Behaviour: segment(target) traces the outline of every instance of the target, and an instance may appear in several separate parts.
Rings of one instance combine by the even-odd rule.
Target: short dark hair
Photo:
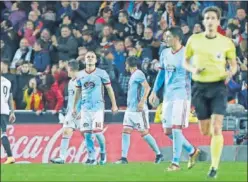
[[[221,12],[220,8],[219,8],[215,6],[209,6],[211,7],[207,7],[203,10],[202,15],[203,19],[204,18],[205,14],[209,12],[215,12],[217,16],[218,20],[219,20],[221,16]]]
[[[118,13],[121,14],[121,13],[127,18],[128,18],[128,14],[127,11],[123,10],[122,10]]]
[[[68,67],[69,67],[74,71],[78,71],[79,69],[79,64],[77,60],[73,59],[71,59],[68,63]]]
[[[173,26],[175,27],[171,27],[166,31],[169,31],[174,37],[178,37],[181,42],[183,39],[184,34],[183,33],[182,29],[178,26]]]
[[[129,57],[126,59],[126,64],[127,64],[131,67],[137,67],[138,66],[138,62],[139,62],[137,57],[133,56]]]

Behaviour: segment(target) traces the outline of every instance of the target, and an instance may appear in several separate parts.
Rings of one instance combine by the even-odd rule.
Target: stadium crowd
[[[217,31],[233,40],[237,51],[237,61],[239,65],[239,70],[235,77],[228,83],[229,93],[229,102],[239,103],[247,109],[247,33],[248,29],[247,18],[247,2],[241,1],[191,1],[156,1],[135,1],[125,2],[119,1],[87,2],[71,1],[61,1],[36,1],[24,2],[20,1],[14,2],[7,1],[1,2],[1,66],[4,71],[3,75],[11,81],[13,86],[13,95],[17,109],[35,110],[39,115],[42,110],[52,110],[56,113],[66,106],[68,77],[66,69],[68,61],[72,59],[79,61],[82,70],[84,66],[84,57],[87,51],[95,51],[98,56],[98,67],[106,70],[110,77],[116,95],[118,106],[126,106],[126,97],[130,75],[125,70],[125,61],[128,56],[135,56],[139,58],[141,70],[145,73],[150,84],[153,85],[159,66],[159,56],[162,50],[166,48],[166,38],[164,33],[168,27],[177,25],[182,28],[184,35],[183,45],[185,45],[189,37],[204,30],[201,13],[204,8],[214,5],[222,9],[221,25]],[[106,96],[106,109],[110,108],[110,100]]]

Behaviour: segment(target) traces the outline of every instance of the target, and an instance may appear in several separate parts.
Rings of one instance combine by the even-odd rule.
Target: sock
[[[146,134],[148,135],[143,136],[144,140],[146,141],[156,154],[157,155],[161,154],[158,146],[154,138],[150,134]]]
[[[65,160],[66,155],[67,153],[67,149],[68,149],[71,136],[62,136],[62,138],[60,146],[60,158],[64,160]]]
[[[106,150],[105,137],[102,132],[98,132],[100,133],[95,133],[95,135],[99,144],[100,148],[100,153],[106,153]]]
[[[1,138],[2,144],[6,152],[8,157],[12,157],[12,152],[10,146],[10,144],[7,136],[5,135],[7,134],[2,134]]]
[[[180,129],[172,129],[173,139],[173,158],[172,163],[177,164],[175,165],[179,165],[179,163],[181,155],[183,143],[182,138],[182,130]]]
[[[130,134],[126,133],[122,133],[122,157],[127,158],[128,152],[130,145]]]
[[[88,153],[88,158],[91,160],[95,160],[95,154],[94,143],[92,137],[92,133],[84,133],[85,140],[86,146]]]
[[[212,135],[211,142],[211,167],[215,168],[217,171],[222,151],[224,142],[223,136],[222,134],[220,135]]]
[[[195,150],[194,146],[187,140],[183,134],[182,135],[183,145],[183,149],[185,149],[189,155],[193,154]],[[173,135],[171,134],[167,136],[172,140],[173,140]]]

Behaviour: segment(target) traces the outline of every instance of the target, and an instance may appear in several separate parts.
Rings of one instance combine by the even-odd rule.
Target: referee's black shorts
[[[2,133],[6,132],[7,125],[9,120],[9,115],[2,114],[0,115],[1,119],[1,124],[0,122],[1,127],[1,131]]]
[[[192,103],[195,108],[196,114],[198,119],[201,120],[210,119],[212,114],[215,114],[224,115],[226,111],[227,103],[227,88],[223,81],[219,81],[221,82],[203,83],[199,82],[195,82],[193,83],[192,92]]]

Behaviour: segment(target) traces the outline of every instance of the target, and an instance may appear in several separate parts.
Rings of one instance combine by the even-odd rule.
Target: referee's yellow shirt
[[[206,37],[204,33],[198,33],[200,34],[195,34],[190,37],[187,43],[185,50],[185,59],[192,59],[192,65],[197,68],[204,68],[206,69],[197,75],[195,74],[192,75],[192,80],[200,82],[216,82],[220,81],[225,80],[226,76],[226,63],[227,59],[236,59],[236,52],[235,47],[232,41],[228,38],[218,33],[215,38],[210,39]]]

